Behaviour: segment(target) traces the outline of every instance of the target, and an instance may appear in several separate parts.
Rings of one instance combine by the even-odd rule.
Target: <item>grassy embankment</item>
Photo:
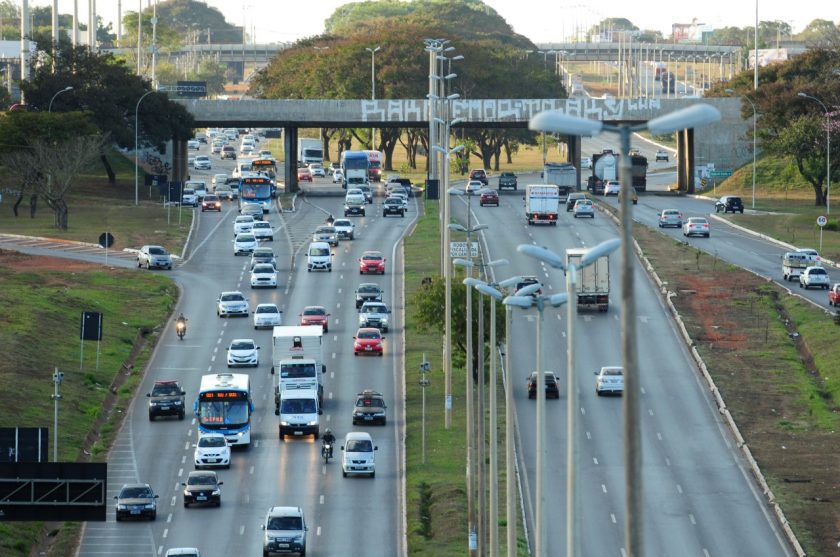
[[[82,452],[85,445],[92,461],[102,461],[136,389],[156,338],[153,330],[166,320],[177,298],[177,291],[167,277],[154,273],[137,273],[131,270],[110,269],[58,259],[33,257],[9,252],[0,252],[0,303],[6,308],[0,329],[0,342],[4,347],[4,357],[0,363],[0,383],[6,387],[0,391],[0,427],[46,427],[50,429],[51,454],[53,429],[52,374],[55,367],[65,373],[61,389],[59,441],[59,461],[85,461],[88,457]],[[41,533],[41,523],[0,523],[0,554],[11,557],[26,557]],[[103,339],[100,345],[98,370],[96,364],[97,343],[86,341],[82,370],[80,364],[79,320],[82,311],[97,311],[103,313]],[[102,410],[113,391],[117,398],[115,411],[108,415]],[[59,545],[68,544],[76,525],[71,525],[59,535]],[[134,355],[134,372],[122,367]],[[141,329],[146,333],[145,342],[139,342]],[[124,381],[118,387],[115,381],[118,377]]]

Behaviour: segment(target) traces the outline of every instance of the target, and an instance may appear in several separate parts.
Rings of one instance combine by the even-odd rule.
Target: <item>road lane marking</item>
[[[692,515],[694,514],[689,513],[689,518],[692,524],[692,525],[696,525],[696,521],[694,516]]]
[[[657,432],[656,435],[659,441],[662,441],[663,439],[663,438],[660,432]]]
[[[322,493],[319,497],[319,504],[323,505],[325,500],[325,498],[323,494]]]
[[[676,486],[677,488],[677,490],[681,495],[683,492],[682,488],[680,484],[677,484]]]
[[[615,525],[617,522],[617,521],[616,517],[614,513],[610,513],[611,520]]]
[[[605,484],[602,484],[601,486],[603,493],[607,494],[607,488]]]
[[[600,464],[599,463],[597,457],[593,457],[593,463],[596,465]]]

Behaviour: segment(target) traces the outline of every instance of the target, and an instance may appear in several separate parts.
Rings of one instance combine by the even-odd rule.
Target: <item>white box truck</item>
[[[529,225],[537,223],[544,223],[556,225],[558,217],[559,195],[559,188],[555,185],[533,184],[526,186],[525,197],[525,215]]]
[[[310,138],[298,138],[298,151],[297,156],[298,162],[304,165],[307,165],[311,163],[323,163],[323,145],[320,139]]]
[[[274,389],[276,410],[279,410],[280,394],[285,385],[295,384],[300,388],[310,388],[318,390],[320,403],[323,404],[323,385],[321,379],[327,368],[323,362],[323,351],[322,346],[323,328],[319,325],[312,326],[275,326],[273,331],[272,348],[272,362],[271,373],[277,375]]]
[[[597,310],[601,312],[608,312],[610,287],[609,274],[609,257],[605,255],[599,258],[592,264],[582,269],[578,267],[583,256],[587,250],[579,248],[566,249],[566,258],[567,266],[574,264],[577,268],[576,277],[576,293],[578,309]]]

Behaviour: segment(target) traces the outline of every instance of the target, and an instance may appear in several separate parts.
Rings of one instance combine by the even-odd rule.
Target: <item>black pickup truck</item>
[[[511,172],[502,172],[499,176],[498,188],[501,192],[502,189],[513,189],[515,192],[518,188],[517,178],[515,174]]]

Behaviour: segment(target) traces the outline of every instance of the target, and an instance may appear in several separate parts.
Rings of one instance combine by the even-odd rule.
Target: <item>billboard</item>
[[[107,463],[31,463],[0,463],[0,521],[105,521],[107,505]]]

